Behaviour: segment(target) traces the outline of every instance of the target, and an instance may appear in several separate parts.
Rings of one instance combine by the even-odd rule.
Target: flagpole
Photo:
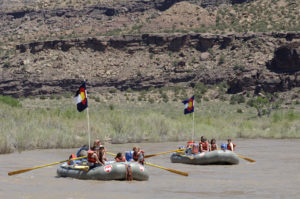
[[[87,106],[87,116],[88,130],[88,136],[89,150],[91,146],[90,144],[91,140],[90,142],[91,139],[90,136],[90,128],[89,113],[89,109]],[[87,97],[87,89],[85,90],[86,94],[86,99]],[[85,78],[84,81],[85,83]]]
[[[193,114],[193,130],[192,141],[194,141],[195,128],[194,121],[194,111]]]
[[[88,128],[88,136],[89,148],[89,150],[91,146],[90,145],[90,128],[89,115],[89,109],[87,106],[87,114]]]

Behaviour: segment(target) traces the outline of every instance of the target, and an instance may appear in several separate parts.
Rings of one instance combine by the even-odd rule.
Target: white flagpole
[[[89,110],[87,106],[87,114],[88,126],[88,136],[89,148],[90,150],[90,128],[89,115],[89,111],[88,110]]]
[[[195,131],[194,118],[194,111],[193,113],[193,129],[192,142],[194,142],[194,137]]]
[[[89,148],[89,150],[91,146],[90,143],[90,128],[89,113],[89,109],[87,106],[87,116],[88,130],[88,136]],[[86,99],[88,99],[87,93],[87,89],[85,90],[86,94]],[[84,78],[84,82],[87,82],[85,80]]]

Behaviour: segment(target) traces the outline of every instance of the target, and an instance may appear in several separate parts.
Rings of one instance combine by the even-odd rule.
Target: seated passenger
[[[143,151],[138,147],[133,147],[133,160],[136,161],[141,164],[144,164],[144,151]]]
[[[202,151],[201,147],[202,145],[203,142],[204,144],[204,138],[203,140],[204,136],[201,136],[199,144],[199,150],[200,154]]]
[[[123,153],[118,153],[115,158],[115,161],[118,162],[125,162],[126,161],[125,157],[121,154]]]
[[[209,150],[209,144],[208,140],[204,137],[203,136],[203,140],[199,146],[200,146],[200,150],[201,154],[203,152],[208,152]]]
[[[99,150],[99,160],[103,166],[104,164],[105,166],[105,161],[107,161],[105,148],[104,147],[103,145],[100,145]]]
[[[232,139],[228,139],[227,150],[235,151],[236,144],[235,144],[230,140]]]
[[[77,151],[76,156],[79,157],[87,156],[88,148],[88,146],[86,145],[84,145]]]
[[[91,170],[93,168],[96,167],[103,165],[104,165],[103,162],[100,161],[98,156],[100,148],[99,147],[95,147],[93,146],[88,152],[88,163],[90,167]]]
[[[213,139],[211,141],[210,147],[210,151],[213,151],[218,149],[218,147],[216,143],[216,141],[217,140]]]

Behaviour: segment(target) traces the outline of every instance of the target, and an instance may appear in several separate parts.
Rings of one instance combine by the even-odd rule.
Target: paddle
[[[187,176],[188,176],[188,173],[172,169],[156,165],[146,162],[144,162],[144,164],[155,167],[166,170],[170,172],[172,172],[180,175]],[[116,154],[108,152],[105,152],[109,155],[116,156]]]
[[[38,166],[31,168],[24,169],[10,172],[8,174],[9,176],[18,174],[30,171],[32,170],[41,168],[53,165],[62,163],[70,161],[75,160],[86,158],[88,157],[86,156],[81,157],[72,159],[70,159],[66,160],[53,163],[40,166]]]
[[[184,148],[182,149],[178,149],[165,152],[158,153],[149,155],[145,155],[144,158],[147,158],[159,155],[167,153],[176,152],[180,152],[186,149],[187,149],[189,148]]]
[[[144,164],[155,167],[169,171],[180,175],[187,176],[188,176],[188,173],[186,172],[184,172],[168,168],[156,165],[146,162],[144,162]]]
[[[257,162],[255,160],[242,156],[238,154],[237,153],[238,157],[239,157],[243,159],[253,163],[253,162]]]
[[[237,156],[243,159],[253,163],[253,162],[257,162],[255,160],[245,157],[241,155],[237,154]],[[224,150],[219,148],[218,148],[218,150]]]

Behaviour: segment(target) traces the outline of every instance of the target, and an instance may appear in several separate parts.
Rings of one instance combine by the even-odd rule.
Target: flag
[[[190,97],[192,98],[182,101],[183,102],[185,106],[184,113],[185,114],[193,113],[194,111],[194,96]]]
[[[76,93],[75,99],[77,104],[77,110],[80,112],[82,112],[84,109],[88,107],[87,95],[86,88],[86,84],[84,81],[82,85],[81,85]]]

